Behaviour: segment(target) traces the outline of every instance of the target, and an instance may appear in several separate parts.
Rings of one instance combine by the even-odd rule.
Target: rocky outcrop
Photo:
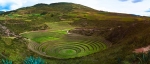
[[[0,32],[1,36],[11,36],[16,37],[17,36],[14,32],[9,30],[5,25],[4,27],[1,23],[0,26]]]

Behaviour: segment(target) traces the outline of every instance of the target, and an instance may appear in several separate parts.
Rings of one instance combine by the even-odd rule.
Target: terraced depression
[[[28,48],[32,50],[32,51],[37,53],[43,56],[55,58],[62,59],[66,59],[71,58],[80,57],[95,53],[103,50],[107,48],[105,44],[101,41],[97,39],[93,39],[95,38],[85,36],[72,33],[71,34],[67,34],[67,31],[74,28],[75,27],[70,27],[70,25],[66,23],[69,23],[67,22],[59,22],[57,23],[47,23],[49,27],[50,27],[52,28],[47,31],[43,32],[39,31],[33,32],[31,32],[20,34],[27,38],[29,38],[29,41]],[[55,26],[57,27],[54,27]]]

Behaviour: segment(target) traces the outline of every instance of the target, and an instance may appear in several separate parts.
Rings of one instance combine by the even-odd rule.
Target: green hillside
[[[26,57],[31,56],[39,57],[43,58],[46,63],[49,64],[128,64],[135,64],[141,62],[149,64],[149,60],[145,61],[147,60],[142,61],[137,59],[138,58],[133,59],[134,57],[133,52],[135,49],[147,46],[150,44],[150,17],[141,16],[129,14],[118,13],[102,11],[95,10],[86,6],[85,6],[78,4],[72,3],[61,2],[57,3],[48,4],[40,3],[29,7],[25,7],[10,11],[0,14],[0,48],[1,46],[0,53],[0,60],[4,58],[7,59],[11,60],[16,64],[22,64],[22,62]]]

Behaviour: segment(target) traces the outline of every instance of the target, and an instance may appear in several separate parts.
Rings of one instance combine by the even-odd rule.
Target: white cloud
[[[118,1],[125,2],[129,0],[127,0],[120,0]]]
[[[136,0],[138,3],[133,3],[133,1],[136,1],[134,0],[127,0],[129,1],[125,0],[120,0],[122,1],[116,0],[0,0],[0,4],[4,4],[3,5],[8,2],[12,2],[13,3],[11,7],[11,10],[14,10],[21,7],[31,6],[36,4],[39,3],[46,3],[48,4],[56,2],[71,2],[75,3],[80,4],[91,7],[98,10],[102,10],[112,12],[126,13],[130,14],[134,14],[141,15],[150,16],[150,13],[146,12],[145,11],[150,8],[149,3],[150,5],[150,0]],[[120,2],[123,1],[125,2]]]

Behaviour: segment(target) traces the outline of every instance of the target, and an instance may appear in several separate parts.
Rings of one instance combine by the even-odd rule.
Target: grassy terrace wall
[[[90,54],[98,52],[102,50],[106,49],[106,45],[105,44],[100,42],[100,41],[84,40],[85,41],[75,42],[65,42],[53,41],[40,44],[30,41],[30,43],[28,45],[29,49],[30,49],[35,52],[39,54],[47,57],[51,57],[61,59],[65,59],[79,57],[85,56]]]
[[[97,39],[95,39],[91,37],[84,36],[76,34],[68,34],[64,33],[67,31],[63,31],[64,30],[60,31],[46,32],[34,32],[23,34],[25,36],[30,39],[29,40],[28,48],[33,51],[43,56],[56,58],[61,59],[66,59],[71,58],[80,57],[95,53],[103,50],[107,48],[106,44],[103,44],[105,43]]]
[[[93,37],[85,36],[77,34],[72,33],[68,34],[67,33],[68,30],[74,28],[70,26],[69,25],[67,22],[57,22],[59,23],[55,22],[57,23],[47,23],[47,24],[50,28],[49,30],[45,31],[35,31],[34,33],[34,31],[21,34],[23,36],[30,39],[29,40],[28,48],[34,52],[35,52],[43,56],[55,58],[60,59],[64,59],[80,57],[90,55],[88,54],[92,54],[103,50],[107,48],[107,44],[103,44],[106,43],[101,41],[97,38],[94,39]]]

